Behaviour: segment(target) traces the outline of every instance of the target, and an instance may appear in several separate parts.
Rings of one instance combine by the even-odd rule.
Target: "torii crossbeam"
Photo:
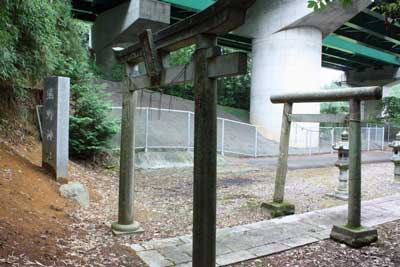
[[[136,106],[137,90],[148,88],[153,88],[174,83],[193,82],[195,94],[194,172],[193,227],[193,267],[214,267],[216,251],[216,181],[217,149],[217,86],[216,79],[222,77],[245,74],[247,70],[247,55],[243,53],[236,53],[221,55],[221,49],[216,46],[217,36],[228,33],[244,23],[247,10],[256,0],[220,0],[207,9],[154,34],[148,29],[139,36],[139,42],[121,51],[115,51],[115,56],[119,63],[125,63],[127,75],[123,95],[123,102],[121,136],[119,207],[118,222],[112,224],[113,232],[133,233],[141,230],[139,223],[135,222],[133,211],[135,142],[134,130],[135,126],[134,113]],[[170,52],[196,43],[196,50],[193,55],[193,61],[187,65],[168,68],[164,68],[163,63],[164,59]],[[133,67],[143,61],[146,67],[146,75],[132,77]]]

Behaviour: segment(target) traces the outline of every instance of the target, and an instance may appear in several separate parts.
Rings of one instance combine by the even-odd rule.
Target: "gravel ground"
[[[374,243],[370,246],[359,249],[353,249],[330,240],[323,241],[267,257],[232,265],[229,267],[283,267],[287,266],[294,267],[309,267],[313,266],[318,267],[379,267],[396,267],[400,266],[400,221],[397,221],[378,226],[379,238],[378,242]]]
[[[144,171],[138,173],[136,206],[138,216],[145,215],[148,219],[143,221],[147,231],[153,232],[161,237],[190,233],[191,229],[192,197],[192,186],[191,169]],[[240,171],[244,166],[238,166],[234,168],[226,167],[219,170],[218,181],[217,227],[224,227],[264,220],[268,217],[259,207],[261,202],[272,198],[275,173],[269,170],[256,170]],[[319,169],[297,170],[289,172],[287,183],[286,200],[295,204],[298,213],[325,208],[346,203],[345,201],[335,200],[325,195],[334,191],[337,181],[338,170],[334,168],[321,168]],[[363,200],[371,199],[393,194],[399,192],[399,187],[393,186],[392,181],[393,165],[389,163],[363,165]],[[177,230],[176,224],[180,226]]]
[[[115,264],[122,266],[144,266],[138,260],[130,261],[129,256],[103,253],[108,248],[130,243],[130,244],[152,239],[158,239],[191,233],[192,221],[192,169],[179,169],[140,171],[136,171],[136,185],[135,218],[141,223],[146,232],[137,235],[115,237],[110,233],[109,223],[117,219],[118,178],[116,173],[91,170],[80,165],[74,164],[71,178],[85,183],[90,189],[94,198],[90,208],[86,210],[80,209],[73,212],[71,216],[76,223],[70,226],[82,230],[80,234],[72,235],[68,241],[66,251],[72,255],[85,255],[86,259],[101,257],[100,262],[104,264],[99,266],[111,266]],[[256,169],[239,164],[235,166],[227,166],[219,169],[218,180],[218,208],[217,224],[219,228],[254,222],[268,218],[268,214],[264,213],[259,207],[261,202],[271,198],[273,190],[274,172],[270,170]],[[324,196],[333,191],[336,185],[338,171],[335,167],[314,169],[289,171],[288,176],[286,196],[288,201],[296,204],[296,212],[301,213],[347,203]],[[398,193],[400,188],[392,184],[393,167],[391,163],[363,165],[363,199],[367,200]],[[319,245],[312,245],[307,255],[311,255],[319,246],[341,246],[326,240]],[[264,266],[262,261],[257,261],[250,264],[262,264],[257,266]],[[277,266],[297,266],[291,264],[287,265],[280,265],[277,258]],[[298,266],[308,266],[307,264]]]
[[[191,233],[192,223],[192,169],[144,170],[136,172],[135,219],[141,223],[145,232],[137,235],[116,237],[111,234],[109,224],[117,219],[118,193],[118,175],[113,171],[106,171],[74,163],[70,163],[70,180],[83,182],[89,188],[91,195],[91,205],[89,209],[65,209],[68,219],[66,237],[57,237],[56,247],[65,252],[52,266],[110,266],[140,267],[145,266],[137,256],[123,245],[141,242],[152,239],[158,239]],[[256,168],[238,159],[234,165],[221,167],[218,171],[218,187],[217,224],[219,228],[254,222],[267,219],[268,215],[259,208],[261,202],[271,199],[273,191],[274,171]],[[333,191],[337,182],[338,171],[335,167],[314,169],[289,171],[287,183],[286,199],[295,204],[298,213],[344,204],[344,201],[334,200],[324,195]],[[392,184],[393,164],[389,163],[363,165],[363,200],[381,197],[399,192],[400,188]],[[318,260],[318,247],[341,246],[329,241],[303,248],[307,252],[285,252],[295,254],[301,261],[301,255],[310,255]],[[0,266],[28,266],[18,264],[19,260],[13,254],[4,260],[5,265],[0,260]],[[273,266],[296,266],[290,259],[280,258],[278,254]],[[242,266],[269,266],[259,260]],[[36,165],[40,164],[40,157],[29,159]],[[357,251],[344,250],[358,258]],[[390,251],[389,243],[382,249]],[[22,262],[32,262],[32,259],[27,259]],[[395,266],[390,264],[377,266]],[[346,265],[327,265],[331,266],[348,266]],[[395,227],[390,225],[388,231]],[[309,266],[306,263],[298,266]]]

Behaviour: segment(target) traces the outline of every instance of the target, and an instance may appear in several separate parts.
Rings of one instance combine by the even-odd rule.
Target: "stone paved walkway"
[[[269,255],[329,238],[330,231],[334,224],[341,225],[345,223],[347,216],[347,205],[346,205],[295,215],[269,220],[261,221],[256,223],[221,229],[217,231],[217,266],[221,266]],[[170,266],[187,267],[191,266],[192,239],[191,235],[159,240],[154,240],[139,244],[128,245],[136,252],[139,257],[151,267],[165,267]],[[364,202],[362,204],[362,223],[366,226],[374,226],[400,219],[400,194]]]

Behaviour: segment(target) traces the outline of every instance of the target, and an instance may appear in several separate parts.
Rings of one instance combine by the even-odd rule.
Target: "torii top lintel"
[[[220,35],[225,34],[235,29],[244,24],[247,9],[256,1],[254,0],[218,0],[216,3],[206,9],[183,20],[166,28],[161,30],[153,35],[155,49],[159,51],[173,51],[178,49],[195,43],[195,37],[199,34],[211,34]],[[136,64],[143,61],[143,51],[141,42],[138,42],[120,51],[115,51],[115,56],[118,62],[123,63],[130,62],[128,63]]]
[[[328,90],[321,90],[301,92],[289,93],[277,94],[270,97],[271,102],[275,104],[284,103],[299,103],[322,102],[328,102],[347,101],[352,99],[363,100],[378,100],[382,98],[382,87],[374,86],[370,87],[346,88]]]

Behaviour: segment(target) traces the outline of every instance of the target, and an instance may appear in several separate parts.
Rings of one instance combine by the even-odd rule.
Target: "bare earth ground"
[[[178,169],[143,171],[137,171],[136,186],[135,219],[142,223],[145,230],[143,234],[131,236],[114,237],[109,230],[109,224],[117,218],[118,178],[114,171],[95,170],[89,166],[71,163],[70,170],[71,180],[83,182],[90,190],[92,203],[89,209],[80,209],[58,196],[59,184],[51,181],[48,175],[40,168],[40,150],[38,144],[32,144],[29,148],[16,146],[12,149],[4,143],[0,149],[0,266],[144,266],[134,253],[122,246],[127,243],[137,243],[145,240],[169,237],[190,233],[192,221],[192,169]],[[287,252],[272,257],[234,266],[398,266],[398,254],[393,252],[400,249],[398,243],[400,232],[398,222],[381,227],[381,242],[374,247],[358,251],[347,249],[330,241],[326,241]],[[220,167],[218,178],[218,211],[217,224],[219,228],[263,220],[269,217],[259,207],[261,202],[270,199],[273,191],[274,171],[258,169],[253,170],[239,160],[237,166]],[[290,171],[287,183],[286,199],[295,204],[298,213],[344,204],[344,201],[334,200],[324,195],[334,190],[337,180],[337,169],[333,167],[316,169]],[[392,184],[393,167],[391,163],[363,165],[363,199],[371,199],[400,192],[400,188]],[[346,263],[337,265],[332,259]],[[368,259],[365,265],[361,263],[363,259]],[[373,265],[375,259],[378,265]]]

